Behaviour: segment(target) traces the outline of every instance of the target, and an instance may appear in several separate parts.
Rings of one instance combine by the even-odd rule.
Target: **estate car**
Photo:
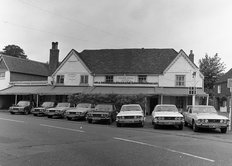
[[[20,101],[15,105],[14,105],[9,108],[9,112],[12,114],[19,113],[29,114],[30,113],[32,108],[33,108],[33,104],[29,101]]]

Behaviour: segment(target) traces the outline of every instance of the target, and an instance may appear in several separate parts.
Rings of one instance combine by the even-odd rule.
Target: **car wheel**
[[[39,116],[37,114],[33,114],[35,116]]]
[[[158,124],[154,123],[153,125],[154,129],[158,129]]]
[[[188,124],[185,120],[184,125],[184,126],[188,126]]]
[[[24,114],[27,115],[29,114],[29,110],[25,110]]]
[[[116,123],[117,127],[121,127],[121,123],[118,122]]]
[[[92,123],[92,119],[88,119],[88,123]]]
[[[52,115],[49,115],[46,117],[51,118],[52,118]]]
[[[111,117],[108,121],[109,126],[112,122],[112,118]]]
[[[65,117],[68,119],[66,120],[71,120],[73,119],[69,117]]]
[[[10,112],[12,115],[16,113],[14,112]]]
[[[144,121],[139,124],[141,125],[139,126],[144,127]]]
[[[197,125],[196,124],[194,120],[192,125],[193,127],[193,131],[196,132],[199,130]]]
[[[183,124],[182,124],[178,126],[179,131],[180,130],[183,130]]]
[[[221,133],[226,133],[227,132],[227,128],[221,128],[220,131],[221,129]]]

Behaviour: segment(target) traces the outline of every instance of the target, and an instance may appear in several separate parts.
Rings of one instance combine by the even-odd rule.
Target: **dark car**
[[[29,114],[30,113],[32,108],[33,108],[33,106],[32,102],[28,101],[20,101],[15,105],[14,105],[9,108],[9,112],[12,114],[19,113]]]
[[[33,108],[32,111],[31,111],[34,116],[42,116],[46,115],[46,110],[49,108],[51,108],[55,106],[55,102],[43,102],[43,104],[39,107]]]
[[[94,121],[107,121],[109,125],[110,124],[116,119],[116,115],[117,113],[115,105],[111,104],[97,104],[95,108],[93,110],[88,112],[86,118],[88,122],[88,123],[92,123]]]

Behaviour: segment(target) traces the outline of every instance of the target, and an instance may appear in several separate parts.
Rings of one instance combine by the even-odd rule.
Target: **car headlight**
[[[208,119],[204,119],[204,123],[208,123]]]
[[[137,119],[143,118],[140,116],[135,116],[136,120]]]
[[[227,123],[227,120],[226,119],[222,119],[221,118],[220,123]]]
[[[197,121],[198,123],[202,123],[204,121],[202,119],[198,119]]]
[[[164,117],[158,117],[158,120],[164,120]]]

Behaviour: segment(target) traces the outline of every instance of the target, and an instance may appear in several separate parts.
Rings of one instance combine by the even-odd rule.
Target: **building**
[[[231,95],[230,88],[227,87],[227,83],[228,79],[232,78],[232,69],[229,70],[229,71],[219,78],[217,82],[215,83],[214,88],[214,95],[215,93],[214,101],[214,105],[217,110],[220,110],[220,112],[229,112],[230,104]]]
[[[25,95],[31,94],[36,95],[36,101],[38,105],[40,100],[45,100],[66,101],[68,95],[81,93],[94,94],[110,94],[133,95],[144,94],[146,101],[146,113],[150,115],[156,104],[175,104],[181,112],[189,104],[207,104],[208,96],[204,91],[204,77],[200,72],[198,68],[194,63],[194,55],[191,50],[189,57],[182,49],[178,53],[173,49],[113,49],[91,50],[85,50],[80,53],[73,49],[69,53],[63,60],[58,67],[48,79],[47,84],[34,85],[24,84],[24,85],[17,83],[13,87],[0,91],[0,95],[20,94]]]
[[[55,71],[59,64],[58,59],[59,61],[59,54],[58,43],[53,41],[52,45],[52,49],[50,49],[50,52],[49,63],[45,63],[34,61],[28,59],[18,58],[2,54],[0,56],[0,90],[7,89],[11,88],[12,87],[17,84],[22,85],[24,84],[29,85],[39,85],[43,84],[43,85],[47,84],[47,80],[50,75]],[[9,106],[12,102],[12,98],[15,98],[14,94],[17,95],[24,95],[24,97],[24,98],[32,100],[31,92],[30,95],[25,95],[22,93],[17,94],[18,91],[12,91],[11,95],[7,93],[0,96],[0,108],[5,106]]]

